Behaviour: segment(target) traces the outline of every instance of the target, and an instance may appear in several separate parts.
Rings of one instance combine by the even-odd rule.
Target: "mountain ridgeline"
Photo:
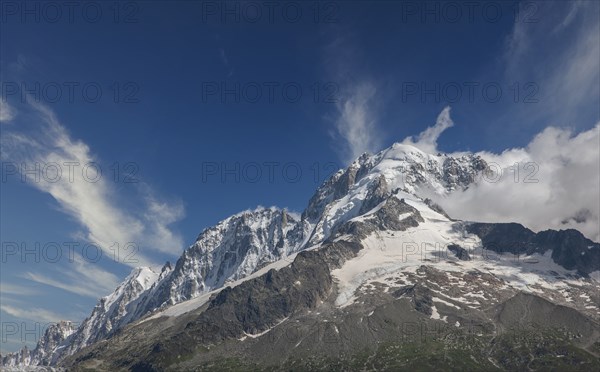
[[[347,168],[334,174],[317,189],[300,216],[278,208],[264,208],[238,213],[203,231],[174,264],[167,263],[160,269],[136,268],[112,294],[103,298],[76,330],[63,325],[48,330],[35,349],[2,356],[0,364],[6,367],[51,366],[73,370],[210,370],[216,363],[235,369],[402,369],[451,367],[487,370],[512,370],[526,363],[534,370],[549,367],[597,368],[600,351],[599,302],[600,245],[575,230],[534,232],[516,223],[479,223],[454,220],[426,196],[459,192],[479,182],[488,165],[481,157],[471,154],[458,157],[427,154],[410,145],[396,144],[375,155],[363,154]],[[510,354],[513,332],[535,323],[535,337],[543,337],[545,347],[527,338],[518,340],[521,354]],[[531,319],[524,326],[517,315],[524,307]],[[427,340],[413,327],[430,327]],[[558,349],[565,357],[560,360],[547,359]],[[424,352],[418,343],[431,342]]]

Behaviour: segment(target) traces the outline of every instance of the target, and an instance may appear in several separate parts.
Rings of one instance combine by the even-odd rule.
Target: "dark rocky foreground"
[[[476,309],[454,300],[460,293],[442,295],[433,290],[447,280],[445,274],[430,266],[422,266],[411,280],[417,280],[416,284],[407,285],[400,280],[395,290],[385,290],[383,286],[361,296],[360,300],[345,308],[335,307],[336,287],[330,272],[358,253],[362,246],[354,242],[340,241],[326,244],[319,249],[300,253],[292,264],[218,293],[200,308],[176,318],[163,317],[128,326],[110,339],[91,346],[62,361],[61,366],[74,371],[96,370],[103,371],[273,370],[510,370],[562,370],[591,371],[600,369],[600,325],[573,308],[555,304],[535,295],[502,289],[496,279],[479,272],[464,273],[463,279],[486,284],[491,300]],[[434,306],[443,319],[432,319]],[[443,297],[446,304],[437,302],[436,296]]]

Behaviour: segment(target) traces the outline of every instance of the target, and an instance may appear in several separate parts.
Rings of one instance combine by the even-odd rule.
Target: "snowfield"
[[[538,254],[517,257],[511,254],[501,254],[483,249],[480,239],[474,235],[465,233],[461,222],[454,222],[434,211],[416,197],[401,193],[398,197],[403,197],[406,202],[417,209],[425,220],[418,227],[396,232],[385,231],[373,233],[363,240],[364,249],[360,251],[358,256],[346,262],[341,268],[332,271],[338,286],[339,294],[336,300],[336,305],[343,308],[354,303],[357,289],[366,284],[376,281],[382,283],[390,282],[389,277],[393,275],[397,277],[406,273],[414,273],[423,265],[429,265],[440,271],[465,273],[474,270],[488,273],[505,282],[505,286],[524,291],[541,293],[546,289],[563,292],[567,303],[571,300],[566,289],[584,284],[583,279],[576,279],[576,272],[565,269],[551,259],[551,250],[542,255]],[[471,258],[467,261],[461,261],[446,247],[451,244],[456,244],[467,250]],[[591,276],[597,283],[600,278],[599,272],[594,272]],[[486,297],[481,293],[469,293],[470,297]],[[361,219],[368,219],[368,214],[356,218]]]

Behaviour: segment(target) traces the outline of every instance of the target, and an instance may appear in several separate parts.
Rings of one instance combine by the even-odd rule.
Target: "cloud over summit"
[[[432,153],[433,154],[437,152],[437,141],[441,134],[447,129],[455,125],[450,116],[450,107],[446,106],[440,113],[437,118],[435,125],[428,128],[419,134],[415,140],[411,137],[404,138],[403,144],[412,145],[428,153]]]
[[[501,153],[483,152],[475,153],[487,161],[494,176],[484,177],[465,191],[457,191],[437,200],[452,217],[466,220],[486,222],[518,222],[535,231],[550,229],[577,229],[593,241],[600,241],[600,148],[600,122],[592,128],[575,134],[569,129],[548,127],[532,139],[528,145],[522,148],[507,149]],[[443,130],[452,126],[448,107],[439,115],[437,123],[420,134],[416,142],[409,139],[405,140],[430,153],[436,150],[436,141]]]

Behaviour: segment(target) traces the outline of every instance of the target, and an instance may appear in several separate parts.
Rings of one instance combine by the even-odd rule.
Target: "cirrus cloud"
[[[50,194],[56,201],[61,210],[76,220],[83,228],[82,237],[102,248],[109,256],[114,254],[110,247],[124,247],[132,243],[144,248],[144,253],[157,252],[178,255],[184,245],[181,237],[168,226],[184,217],[184,210],[182,202],[167,203],[157,198],[153,190],[147,185],[141,185],[138,193],[141,197],[138,209],[129,209],[121,206],[118,201],[118,191],[106,179],[101,177],[93,182],[85,178],[84,172],[72,172],[67,176],[52,180],[45,177],[40,177],[29,184],[41,191]],[[50,108],[33,100],[28,100],[28,106],[32,112],[32,121],[35,121],[35,130],[25,133],[17,129],[2,132],[2,160],[32,166],[36,164],[98,164],[99,160],[93,155],[91,149],[85,142],[72,138],[65,127]],[[149,256],[140,252],[136,257],[135,262],[123,262],[131,266],[146,265],[156,265]]]

